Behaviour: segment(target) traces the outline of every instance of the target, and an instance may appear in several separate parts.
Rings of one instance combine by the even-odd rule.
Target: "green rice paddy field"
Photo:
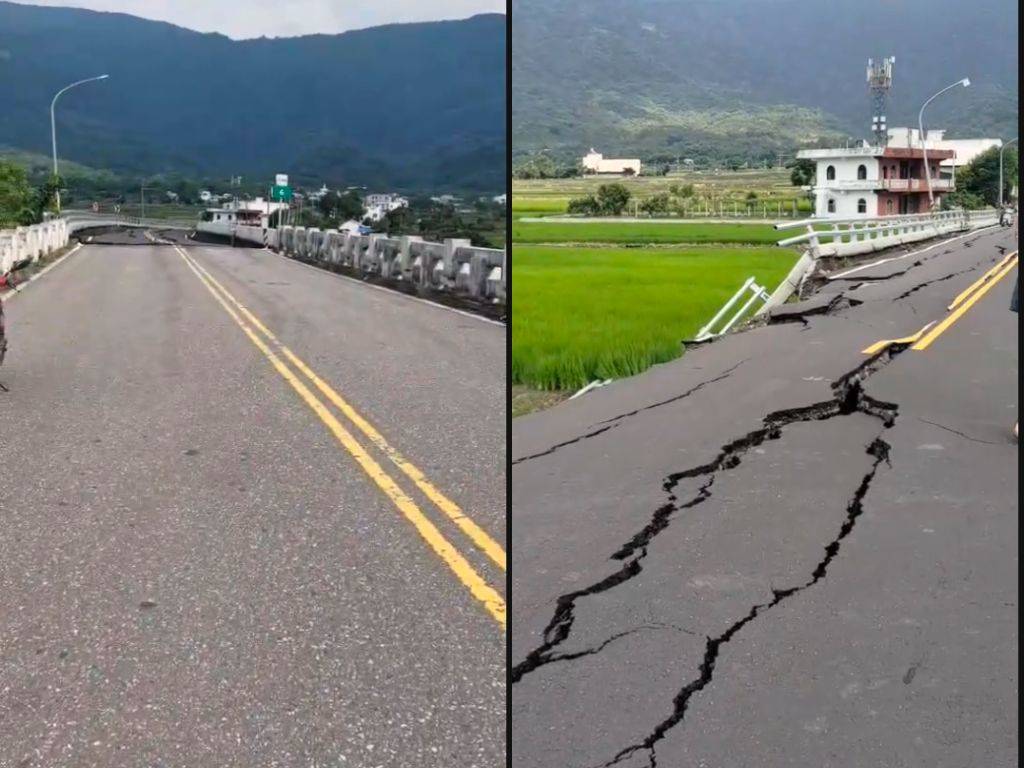
[[[642,372],[650,366],[676,358],[682,353],[682,339],[690,338],[751,275],[774,288],[792,266],[796,253],[773,247],[706,247],[597,249],[514,245],[512,254],[514,302],[512,317],[512,383],[540,390],[574,390],[595,379],[620,378]]]
[[[659,223],[638,221],[630,222],[584,221],[568,222],[526,221],[514,220],[511,238],[515,244],[566,243],[662,244],[666,243],[774,244],[782,237],[770,224],[684,222]]]
[[[571,198],[592,193],[607,179],[588,178],[513,182],[512,277],[513,282],[512,347],[513,416],[551,406],[593,380],[630,376],[683,355],[683,340],[692,337],[749,276],[774,289],[797,259],[797,251],[773,245],[783,236],[757,215],[738,222],[693,221],[523,221],[563,215]],[[712,173],[620,180],[639,198],[666,191],[675,183],[693,183],[696,197],[744,205],[751,190],[756,194],[753,211],[765,207],[802,213],[809,203],[790,183],[787,171],[768,170],[718,174]]]

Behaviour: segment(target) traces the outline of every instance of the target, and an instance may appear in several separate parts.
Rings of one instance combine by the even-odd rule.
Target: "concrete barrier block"
[[[405,279],[412,279],[413,265],[414,257],[412,253],[412,242],[422,242],[423,238],[419,236],[403,236],[400,240],[400,245],[398,261],[398,277]]]
[[[446,238],[444,241],[442,277],[453,287],[455,283],[458,267],[456,261],[456,253],[461,248],[467,248],[471,247],[471,241],[467,239],[455,238]]]

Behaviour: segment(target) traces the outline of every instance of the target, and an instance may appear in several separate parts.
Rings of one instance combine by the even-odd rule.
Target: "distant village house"
[[[364,200],[364,216],[374,222],[382,220],[386,214],[399,208],[408,207],[410,203],[408,199],[399,195],[390,193],[383,194],[368,194]]]
[[[224,207],[207,209],[206,214],[210,222],[225,224],[252,226],[268,228],[270,215],[279,210],[289,208],[287,203],[266,200],[260,196],[252,200],[228,202]]]
[[[582,158],[582,164],[585,172],[590,172],[596,174],[609,174],[622,175],[626,174],[639,175],[641,170],[641,161],[637,159],[617,159],[605,158],[602,154],[591,148],[590,152]]]

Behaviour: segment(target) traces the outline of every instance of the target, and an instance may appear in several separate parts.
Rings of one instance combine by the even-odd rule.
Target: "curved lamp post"
[[[1001,212],[1003,208],[1003,157],[1003,153],[1007,146],[1018,141],[1016,137],[1009,140],[1001,146],[999,156],[999,206]]]
[[[99,76],[85,79],[72,83],[58,91],[54,96],[51,102],[51,127],[52,141],[53,163],[53,174],[56,179],[58,175],[57,151],[55,127],[55,106],[58,98],[67,91],[75,87],[83,84],[108,78],[109,74],[104,74]],[[58,213],[60,212],[60,193],[58,188],[55,194],[56,205]]]
[[[928,104],[940,95],[953,88],[960,86],[967,87],[971,84],[968,78],[964,78],[940,90],[925,101],[919,112],[919,134],[923,152],[923,159],[929,198],[929,209],[934,208],[934,199],[927,157],[927,153],[923,123],[923,113]]]

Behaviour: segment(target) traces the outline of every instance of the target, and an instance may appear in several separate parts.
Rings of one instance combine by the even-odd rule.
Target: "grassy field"
[[[603,221],[589,222],[582,220],[578,222],[535,222],[513,221],[512,240],[517,244],[560,243],[577,243],[656,244],[670,243],[775,244],[782,236],[769,224],[746,224],[689,222],[683,223],[651,223],[640,221],[607,222]]]
[[[641,199],[668,192],[672,186],[693,185],[694,193],[688,204],[696,211],[703,211],[706,206],[722,213],[773,218],[783,215],[792,215],[795,205],[798,212],[809,212],[811,206],[803,191],[790,183],[790,170],[773,168],[732,171],[695,171],[658,176],[645,176],[630,178],[588,176],[579,178],[531,180],[513,180],[512,186],[514,219],[529,215],[550,215],[565,212],[569,199],[595,193],[600,184],[615,182],[624,184],[634,197]],[[753,200],[746,197],[751,193],[757,196]]]
[[[796,253],[778,248],[738,247],[693,247],[674,249],[598,249],[514,245],[512,262],[515,305],[512,320],[512,383],[540,390],[573,390],[595,379],[616,378],[637,374],[655,364],[673,359],[682,353],[681,340],[692,336],[750,275],[774,287],[791,267]]]
[[[511,204],[513,220],[526,217],[536,217],[563,214],[567,212],[569,197],[560,196],[556,197],[541,197],[537,198],[525,197],[514,197]],[[514,182],[514,187],[519,182]]]

